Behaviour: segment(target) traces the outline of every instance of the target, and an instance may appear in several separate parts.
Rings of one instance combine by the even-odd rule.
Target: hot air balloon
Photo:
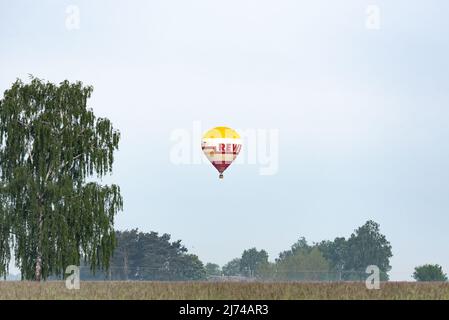
[[[240,151],[242,146],[241,140],[239,134],[233,129],[226,127],[216,127],[211,129],[205,133],[202,139],[202,149],[206,156],[219,173],[219,178],[223,179],[223,173],[236,158]]]

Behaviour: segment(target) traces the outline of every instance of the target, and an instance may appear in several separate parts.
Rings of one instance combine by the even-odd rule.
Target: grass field
[[[22,282],[0,282],[0,299],[221,299],[252,299],[256,300],[263,299],[407,299],[449,299],[449,283],[429,283],[395,282],[381,283],[381,290],[367,290],[363,283],[268,283],[254,282],[250,283],[234,282],[81,282],[80,290],[67,290],[63,281],[53,281],[44,283]]]

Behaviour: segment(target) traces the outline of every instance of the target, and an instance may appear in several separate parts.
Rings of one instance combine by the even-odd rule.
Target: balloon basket
[[[223,174],[220,174],[219,177],[219,179],[223,179]]]

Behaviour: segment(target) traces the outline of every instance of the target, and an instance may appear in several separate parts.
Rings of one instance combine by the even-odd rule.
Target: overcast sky
[[[393,246],[392,280],[409,280],[415,265],[438,262],[449,273],[449,125],[449,23],[447,17],[449,1],[423,1],[329,0],[300,1],[296,0],[161,1],[0,1],[0,92],[6,90],[17,77],[27,81],[29,74],[55,82],[80,80],[95,87],[89,104],[99,116],[108,117],[123,135],[112,176],[104,179],[104,183],[118,183],[121,187],[125,202],[124,211],[117,216],[117,229],[134,228],[171,234],[174,239],[181,239],[190,251],[199,255],[202,261],[223,264],[253,246],[266,249],[273,260],[303,235],[311,242],[343,236],[347,237],[368,219],[377,221]],[[222,182],[210,164],[175,165],[169,158],[175,143],[169,139],[176,129],[191,132],[195,121],[199,121],[203,131],[224,124],[242,130],[273,129],[279,132],[279,169],[274,175],[260,175],[260,165],[244,163],[229,167]],[[380,10],[380,30],[367,28],[367,6],[375,4]]]

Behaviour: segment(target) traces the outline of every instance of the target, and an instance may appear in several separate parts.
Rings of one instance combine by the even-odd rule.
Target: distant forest
[[[391,269],[390,262],[392,255],[392,247],[384,235],[380,233],[379,224],[370,220],[353,232],[348,238],[338,237],[333,240],[324,240],[318,243],[309,244],[305,238],[301,237],[288,250],[281,252],[274,262],[269,261],[267,252],[263,249],[250,248],[243,251],[241,255],[222,266],[211,262],[203,263],[196,255],[189,253],[180,240],[172,241],[169,234],[160,235],[156,232],[144,233],[136,229],[124,231],[116,231],[116,247],[108,270],[94,273],[90,271],[87,260],[81,270],[81,280],[147,280],[170,281],[202,280],[222,278],[227,279],[287,280],[324,281],[362,280],[366,278],[366,268],[370,265],[376,265],[381,271],[381,280],[388,280],[388,273]]]

